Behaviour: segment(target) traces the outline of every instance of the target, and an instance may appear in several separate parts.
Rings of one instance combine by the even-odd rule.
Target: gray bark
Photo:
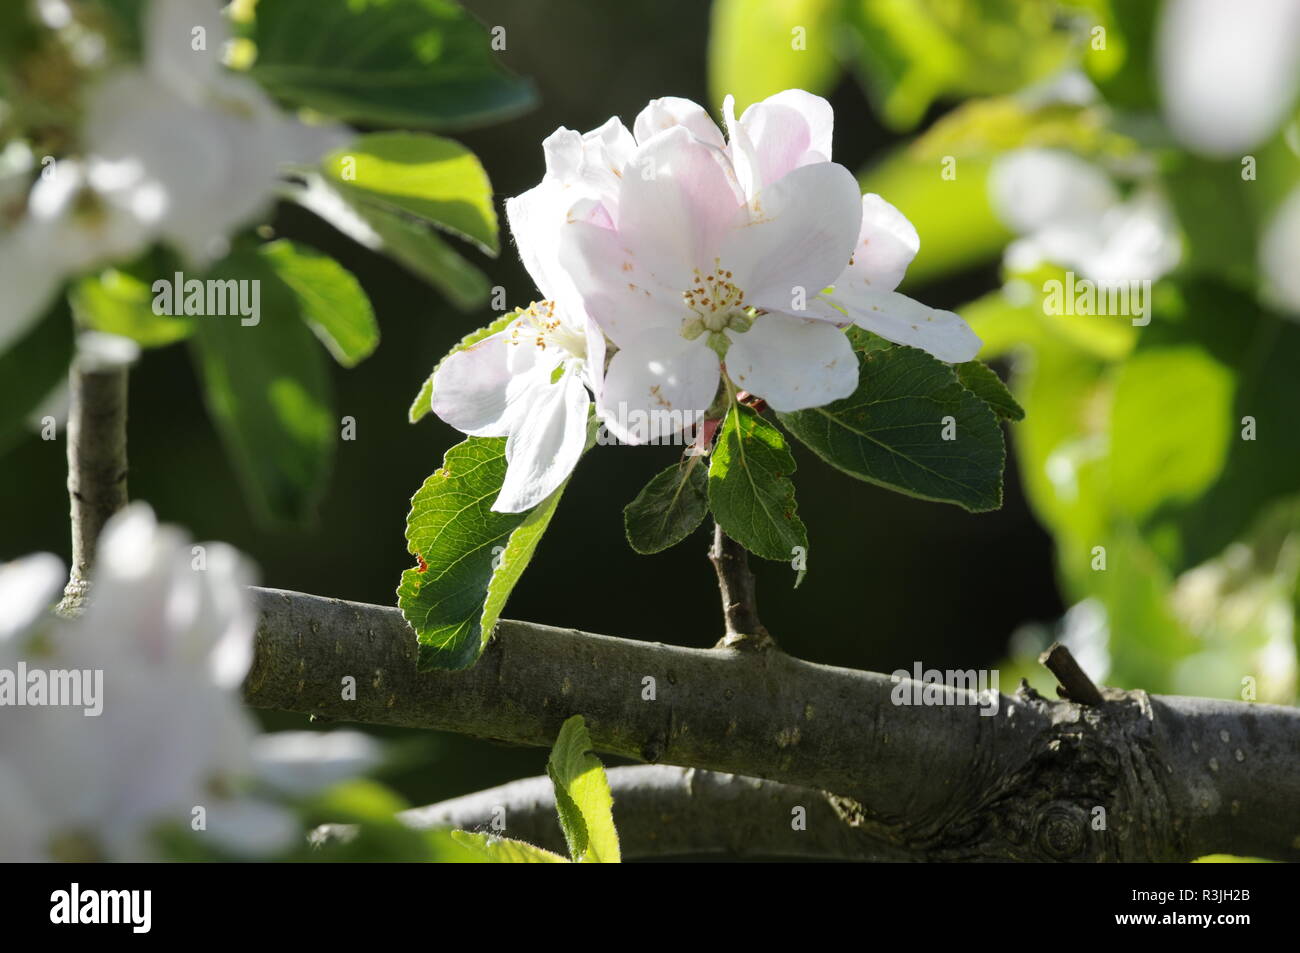
[[[949,689],[944,704],[896,705],[890,676],[806,663],[775,650],[693,649],[502,620],[478,665],[463,672],[416,672],[414,635],[396,609],[274,590],[256,590],[261,612],[255,660],[244,689],[249,704],[346,721],[448,730],[515,744],[550,746],[568,715],[584,714],[596,749],[613,755],[758,778],[823,792],[842,826],[864,840],[863,856],[904,855],[917,860],[1183,860],[1215,852],[1300,860],[1300,710],[1278,706],[1160,696],[1104,688],[1101,706],[1045,699],[1024,685],[1012,696],[999,696],[996,716],[985,717],[974,693]],[[356,700],[343,700],[344,677],[357,679]]]
[[[622,857],[627,860],[711,856],[722,858],[877,860],[909,860],[910,854],[844,824],[826,792],[747,777],[666,765],[643,765],[608,769]],[[564,855],[568,851],[557,817],[552,783],[548,776],[537,776],[402,813],[399,819],[415,829],[446,827],[496,833],[534,844]],[[313,842],[352,837],[354,829],[344,825],[330,825],[313,832]]]
[[[68,489],[70,498],[71,554],[70,578],[57,611],[64,614],[74,614],[82,608],[89,588],[89,572],[94,560],[97,541],[104,524],[128,502],[127,487],[126,424],[128,389],[128,370],[125,366],[99,370],[84,369],[74,366],[70,374],[70,407],[67,428]]]

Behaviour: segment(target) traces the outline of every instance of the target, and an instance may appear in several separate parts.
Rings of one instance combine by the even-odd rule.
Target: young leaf
[[[206,403],[260,514],[273,519],[301,523],[308,519],[324,490],[333,457],[336,432],[328,376],[319,347],[300,315],[298,299],[263,256],[253,252],[236,252],[213,267],[212,278],[260,281],[260,318],[256,324],[245,325],[240,315],[202,317],[195,322],[192,351],[204,385]]]
[[[490,285],[485,275],[461,256],[429,226],[417,220],[368,202],[359,194],[344,194],[318,173],[302,171],[309,184],[307,188],[291,188],[289,193],[295,201],[327,222],[346,236],[371,251],[391,258],[411,273],[435,286],[461,311],[474,311],[481,307],[490,293]]]
[[[985,402],[1000,418],[1012,421],[1024,420],[1025,413],[1022,407],[1018,404],[1005,384],[991,368],[977,360],[954,365],[958,378],[964,387]]]
[[[793,484],[788,477],[795,469],[795,461],[779,431],[754,411],[733,403],[718,434],[708,473],[708,501],[714,517],[728,535],[762,558],[789,562],[796,547],[808,548],[807,530],[797,515]]]
[[[954,503],[975,513],[1000,507],[1005,448],[996,416],[987,404],[960,384],[952,368],[922,351],[904,346],[881,347],[859,335],[852,335],[860,360],[860,383],[853,395],[822,407],[778,415],[782,423],[825,461],[854,477],[925,499]]]
[[[602,762],[593,754],[591,740],[582,715],[575,715],[565,721],[549,757],[547,769],[554,787],[557,809],[573,862],[598,862],[615,863],[621,860],[619,844],[612,816],[612,796]]]
[[[347,121],[399,127],[442,128],[499,120],[531,107],[535,97],[530,83],[503,70],[491,35],[457,4],[441,0],[355,0],[332,4],[323,12],[320,0],[278,0],[258,5],[251,35],[259,53],[251,74],[279,98]]]
[[[69,290],[69,298],[79,323],[88,328],[129,338],[144,347],[162,347],[188,337],[193,331],[193,318],[154,313],[153,304],[154,295],[150,283],[126,271],[110,268],[78,280]],[[171,281],[171,275],[162,280]]]
[[[522,309],[517,309],[499,317],[487,325],[463,337],[438,363],[425,381],[408,411],[409,422],[415,423],[432,411],[431,402],[433,386],[433,376],[442,362],[452,355],[502,330],[518,317]]]
[[[442,467],[428,478],[413,498],[406,531],[409,550],[421,558],[427,568],[404,570],[398,592],[398,605],[415,632],[419,643],[419,670],[467,668],[478,659],[509,594],[529,562],[556,508],[564,486],[526,514],[495,513],[490,509],[506,476],[505,438],[469,438],[447,451]]]
[[[426,134],[404,133],[377,133],[364,135],[321,161],[321,168],[327,180],[345,195],[382,209],[410,214],[461,236],[494,256],[498,250],[498,225],[490,181],[479,160],[467,148],[450,139]]]
[[[699,456],[692,456],[656,475],[624,509],[625,532],[630,545],[637,553],[650,554],[662,551],[682,541],[700,525],[708,511],[708,490],[707,471]]]
[[[488,862],[501,863],[568,863],[564,857],[525,842],[486,834],[454,830],[450,837],[458,844],[480,853]]]
[[[263,245],[259,251],[283,282],[295,293],[303,319],[341,365],[351,367],[371,354],[379,342],[379,329],[369,300],[357,279],[337,262],[313,249],[284,240]]]

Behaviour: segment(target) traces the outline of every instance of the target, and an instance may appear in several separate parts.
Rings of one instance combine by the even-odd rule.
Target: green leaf
[[[206,403],[260,516],[301,524],[309,520],[326,487],[337,433],[328,377],[322,353],[300,313],[300,303],[294,292],[279,278],[268,259],[253,251],[237,251],[213,267],[210,278],[261,281],[260,321],[246,327],[239,316],[206,316],[196,321],[192,351],[203,381]]]
[[[1005,451],[1000,427],[990,407],[960,384],[952,368],[920,350],[899,346],[884,348],[858,334],[851,334],[860,357],[859,386],[852,396],[818,408],[778,415],[782,423],[825,461],[856,478],[925,499],[954,503],[976,513],[1000,507]]]
[[[480,853],[488,862],[501,863],[569,863],[564,857],[525,842],[496,836],[484,833],[474,833],[456,830],[451,832],[452,839],[458,844]]]
[[[700,525],[708,511],[708,482],[706,468],[699,466],[700,456],[691,456],[656,475],[624,509],[625,532],[630,545],[637,553],[650,554],[660,552],[684,540]]]
[[[720,103],[728,93],[734,96],[737,116],[746,106],[788,89],[802,89],[819,95],[829,92],[841,70],[835,51],[839,0],[715,0],[711,9],[708,52],[709,83],[712,102]]]
[[[755,412],[734,402],[719,431],[708,474],[708,503],[723,532],[763,558],[790,562],[796,547],[808,550],[807,530],[797,515],[793,484],[789,478],[797,466],[780,432]]]
[[[415,275],[436,287],[461,311],[474,311],[481,307],[490,293],[490,283],[483,273],[459,254],[429,226],[365,200],[360,194],[344,194],[315,173],[305,173],[313,188],[293,192],[295,199],[347,236],[375,253],[386,255]]]
[[[1075,39],[1053,4],[1026,4],[1019,0],[989,0],[968,4],[931,0],[846,0],[844,7],[851,46],[856,50],[869,93],[888,125],[905,130],[918,124],[933,101],[947,94],[988,95],[1014,92],[1032,81],[1052,75],[1063,66]]]
[[[593,752],[591,740],[582,715],[574,715],[565,721],[549,757],[547,769],[554,787],[558,812],[573,862],[617,863],[622,859],[612,814],[613,799],[603,765]]]
[[[457,234],[495,256],[499,248],[497,219],[490,180],[476,156],[458,142],[434,135],[409,133],[377,133],[361,136],[349,146],[322,159],[321,168],[328,181],[345,195],[386,210],[405,212]]]
[[[275,95],[295,105],[309,107],[342,120],[377,125],[421,128],[442,128],[494,121],[512,116],[531,106],[535,97],[530,83],[504,71],[486,30],[457,4],[442,0],[350,0],[323,5],[317,0],[277,0],[258,4],[251,34],[258,51],[252,74]]]
[[[1232,410],[1235,385],[1231,372],[1198,347],[1139,350],[1122,366],[1117,380],[1111,414],[1111,478],[1115,504],[1130,517],[1144,518],[1165,502],[1188,502],[1198,498],[1223,470],[1233,430]]]
[[[379,342],[379,331],[370,302],[357,279],[337,262],[313,249],[284,240],[262,245],[260,252],[281,279],[297,296],[302,317],[339,363],[350,368],[371,354]]]
[[[52,393],[66,380],[74,349],[73,322],[64,297],[60,295],[42,317],[21,337],[0,353],[0,453],[21,437],[31,416]]]
[[[442,467],[428,478],[412,500],[406,531],[409,551],[423,559],[427,568],[404,570],[398,592],[398,605],[418,636],[420,670],[467,668],[477,661],[509,595],[530,560],[556,508],[564,486],[525,514],[498,513],[490,509],[506,476],[505,438],[470,438],[448,450]]]
[[[150,284],[140,278],[125,271],[109,268],[97,274],[85,277],[75,283],[69,291],[71,304],[79,323],[88,328],[129,338],[144,347],[162,347],[188,337],[193,331],[193,319],[186,317],[155,313],[153,307],[154,295]],[[161,280],[171,281],[169,276]]]
[[[1022,407],[1018,404],[1005,384],[991,368],[977,360],[954,365],[958,378],[964,387],[985,402],[1000,418],[1012,421],[1024,420],[1025,413]]]
[[[463,337],[435,366],[433,370],[425,380],[420,390],[408,411],[409,422],[415,423],[432,411],[431,404],[434,375],[443,362],[451,356],[490,336],[503,330],[518,317],[523,309],[517,309],[499,317],[489,324]]]

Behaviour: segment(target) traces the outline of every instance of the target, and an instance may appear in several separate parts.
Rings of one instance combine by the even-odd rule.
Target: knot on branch
[[[1006,717],[1041,726],[1026,740],[1025,757],[1008,772],[1005,761],[992,754],[977,759],[976,774],[981,783],[955,793],[933,816],[897,822],[875,816],[851,798],[833,797],[831,801],[842,821],[876,838],[887,839],[930,860],[984,860],[1076,862],[1186,860],[1185,838],[1174,823],[1167,788],[1168,771],[1156,755],[1152,709],[1145,693],[1105,689],[1101,706],[1087,706],[1069,701],[1052,702],[1023,687],[1010,701]]]

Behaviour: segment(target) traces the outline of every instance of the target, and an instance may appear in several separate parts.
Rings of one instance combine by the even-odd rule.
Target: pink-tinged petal
[[[932,308],[898,293],[857,290],[842,294],[838,289],[828,297],[833,303],[844,309],[854,324],[896,343],[919,348],[948,363],[960,363],[974,359],[983,343],[961,317],[953,312]]]
[[[710,264],[726,232],[732,227],[745,202],[726,154],[701,142],[683,127],[673,127],[639,147],[623,175],[616,222],[623,242],[637,253],[656,279],[668,287],[684,290],[689,286],[692,268]]]
[[[586,312],[617,345],[624,346],[649,328],[660,327],[678,332],[686,312],[679,290],[658,279],[655,273],[664,269],[654,249],[632,248],[617,231],[581,221],[567,222],[560,230],[559,258]]]
[[[732,230],[720,249],[721,267],[734,273],[733,282],[746,293],[745,304],[785,312],[798,311],[798,297],[809,302],[842,273],[859,234],[862,205],[856,179],[843,167],[829,162],[799,168],[761,191],[752,204],[753,219]]]
[[[614,356],[606,373],[604,391],[597,409],[608,430],[623,443],[638,444],[660,440],[698,422],[716,395],[720,379],[720,365],[716,354],[707,345],[703,337],[689,342],[673,330],[650,330],[634,339]]]
[[[848,266],[835,282],[837,288],[857,288],[882,292],[893,291],[898,286],[919,249],[920,241],[915,228],[906,217],[893,206],[878,195],[868,193],[862,197],[862,222],[857,242]]]
[[[526,405],[530,387],[540,380],[545,381],[554,362],[542,365],[537,359],[541,352],[531,345],[514,343],[512,329],[506,329],[445,358],[434,375],[431,406],[435,414],[445,422],[470,436],[496,437],[506,435]]]
[[[524,513],[543,501],[569,477],[581,456],[585,445],[590,400],[579,374],[571,365],[558,381],[532,389],[528,409],[508,438],[506,447],[507,473],[499,494],[492,507],[493,512]]]
[[[724,359],[728,375],[737,386],[762,398],[776,411],[790,412],[824,405],[852,394],[858,385],[858,361],[844,332],[826,321],[802,319],[774,313],[759,317],[747,333],[730,335],[732,342]]]
[[[761,185],[770,185],[795,169],[810,164],[830,161],[832,153],[833,109],[825,99],[796,89],[781,92],[749,107],[742,116],[733,134],[742,133],[752,145],[758,160],[758,176]]]
[[[719,149],[724,148],[725,144],[721,133],[704,108],[690,100],[677,97],[666,97],[653,100],[640,112],[634,123],[635,141],[640,145],[644,145],[660,132],[678,126],[683,126],[702,142]]]
[[[726,95],[723,104],[723,113],[729,141],[729,154],[741,189],[747,201],[751,202],[764,185],[761,169],[761,162],[756,145],[750,137],[747,129],[738,123],[734,110],[735,103],[733,95]]]

